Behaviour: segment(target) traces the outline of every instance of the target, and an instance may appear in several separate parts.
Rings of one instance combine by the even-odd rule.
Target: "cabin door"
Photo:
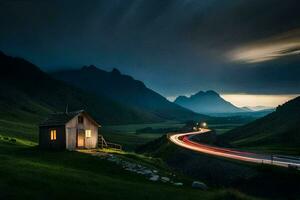
[[[77,147],[80,148],[84,148],[85,144],[85,135],[83,130],[78,130],[77,139]]]

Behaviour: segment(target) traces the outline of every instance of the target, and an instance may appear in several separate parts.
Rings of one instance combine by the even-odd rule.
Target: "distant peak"
[[[197,93],[191,96],[192,97],[207,96],[218,96],[220,95],[216,92],[212,90],[209,90],[205,92],[204,91],[200,91]]]
[[[212,90],[208,90],[207,92],[206,90],[206,94],[211,95],[218,95],[218,96],[220,95],[216,92]]]
[[[98,68],[94,65],[90,65],[88,66],[84,66],[83,65],[82,70],[97,70]]]
[[[121,75],[121,73],[117,68],[113,68],[113,70],[111,72],[114,74]]]
[[[179,96],[175,99],[177,100],[188,99],[188,97],[182,95],[180,96]]]
[[[181,95],[182,96],[178,96],[173,102],[175,103],[179,103],[185,101],[187,101],[189,98],[185,96]]]
[[[194,95],[198,96],[196,95],[202,95],[206,92],[202,91],[200,91],[194,94]]]

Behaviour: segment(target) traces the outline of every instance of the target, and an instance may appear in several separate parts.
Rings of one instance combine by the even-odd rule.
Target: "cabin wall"
[[[45,126],[41,126],[40,128],[39,126],[39,147],[43,149],[51,149],[62,150],[66,148],[66,141],[65,126],[53,126],[49,127]],[[51,140],[51,136],[50,131],[52,130],[56,130],[56,140]]]
[[[72,150],[76,149],[77,141],[77,134],[79,130],[83,130],[85,133],[85,130],[91,130],[91,137],[89,138],[88,139],[85,135],[85,148],[96,148],[98,144],[98,126],[93,123],[90,119],[83,114],[79,114],[79,115],[75,117],[66,124],[66,132],[67,138],[66,142],[67,149]],[[84,121],[83,124],[79,124],[78,121],[78,116],[83,116]]]
[[[91,137],[89,138],[85,137],[85,147],[88,148],[96,148],[98,144],[98,126],[96,125],[91,121],[87,118],[84,118],[84,129],[87,130],[91,130]]]
[[[77,129],[75,128],[66,127],[66,149],[71,150],[75,150],[76,148],[76,143]]]
[[[77,117],[75,117],[66,124],[66,148],[69,150],[74,150],[76,149],[77,129]]]

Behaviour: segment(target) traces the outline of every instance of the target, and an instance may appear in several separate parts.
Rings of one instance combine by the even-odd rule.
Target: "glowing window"
[[[90,138],[91,136],[91,130],[85,130],[85,134],[87,138]]]
[[[50,133],[50,139],[52,140],[56,140],[56,130],[51,130]]]

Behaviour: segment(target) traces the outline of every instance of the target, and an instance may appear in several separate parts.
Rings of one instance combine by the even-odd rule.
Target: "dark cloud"
[[[77,0],[67,0],[63,1],[53,0],[0,0],[0,49],[10,54],[24,57],[39,65],[46,70],[51,70],[62,67],[77,67],[88,64],[94,64],[105,69],[116,67],[125,72],[145,81],[148,86],[168,96],[210,89],[226,92],[277,93],[300,93],[300,84],[299,60],[297,54],[299,49],[297,45],[284,49],[279,49],[275,53],[280,53],[282,58],[275,60],[249,64],[233,62],[228,58],[228,53],[251,44],[255,44],[259,41],[268,41],[276,36],[281,35],[300,28],[300,3],[296,0],[248,0],[234,0],[230,1],[210,0],[203,1],[191,0],[92,0],[85,1]]]

